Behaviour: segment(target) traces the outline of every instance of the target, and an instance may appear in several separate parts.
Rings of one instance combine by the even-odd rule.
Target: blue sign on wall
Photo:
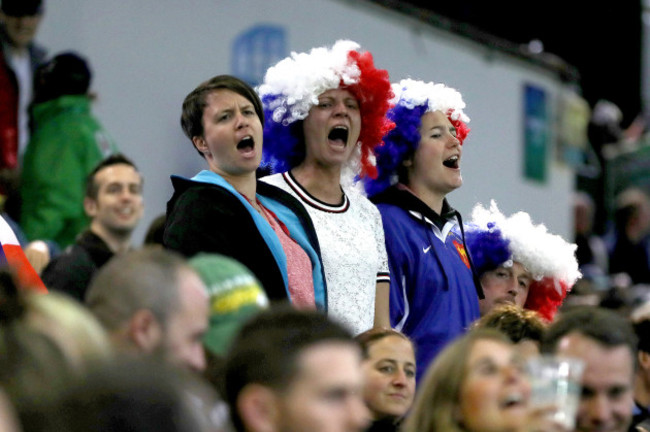
[[[288,55],[286,45],[286,31],[283,27],[272,25],[255,25],[235,38],[232,47],[231,57],[232,61],[232,74],[242,79],[253,86],[259,85],[263,80],[266,70],[271,66]]]
[[[546,95],[543,89],[526,83],[524,89],[524,105],[525,109],[524,118],[524,177],[536,181],[543,182],[546,180],[547,162],[547,153],[549,130]]]

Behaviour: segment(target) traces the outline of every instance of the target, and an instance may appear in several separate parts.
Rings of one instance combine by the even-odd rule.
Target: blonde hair
[[[88,364],[109,359],[112,355],[112,346],[105,331],[99,322],[87,308],[68,296],[55,292],[51,292],[45,295],[31,294],[27,296],[26,301],[28,308],[27,321],[31,327],[49,337],[60,346],[67,359],[75,366],[84,366]]]
[[[513,345],[507,336],[494,329],[481,328],[472,330],[449,345],[439,354],[428,370],[421,384],[412,409],[405,422],[401,432],[461,432],[465,431],[458,416],[460,403],[460,392],[467,373],[467,363],[469,355],[477,341],[484,340],[492,340],[502,342],[508,345]]]

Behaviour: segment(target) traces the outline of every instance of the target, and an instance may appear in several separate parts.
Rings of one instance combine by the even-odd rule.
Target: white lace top
[[[311,217],[319,240],[327,285],[328,314],[348,327],[355,335],[373,327],[376,287],[377,282],[389,282],[387,257],[384,240],[384,233],[380,214],[376,207],[356,189],[345,187],[343,204],[332,206],[313,197],[288,173],[266,176],[260,180],[279,187],[288,192],[301,201]]]

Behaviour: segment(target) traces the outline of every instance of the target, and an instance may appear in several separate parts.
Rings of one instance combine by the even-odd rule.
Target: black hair
[[[41,15],[44,9],[43,0],[2,0],[0,8],[5,15],[15,17]]]
[[[55,99],[65,95],[87,95],[92,77],[92,73],[86,60],[78,54],[73,52],[65,52],[57,55],[37,68],[34,74],[34,98],[33,103],[40,103]]]
[[[610,348],[624,345],[628,347],[633,358],[637,355],[637,339],[631,324],[627,319],[613,311],[604,308],[591,306],[580,306],[561,314],[559,318],[548,327],[542,342],[541,351],[547,353],[551,353],[555,351],[560,340],[568,334],[577,333],[594,340],[600,344]]]
[[[237,411],[237,401],[241,390],[250,383],[257,383],[278,390],[285,390],[291,383],[298,371],[298,357],[306,349],[323,342],[340,342],[359,347],[349,331],[338,324],[331,321],[319,311],[301,311],[284,305],[273,307],[259,313],[243,326],[233,341],[225,363],[225,389],[227,401],[231,408],[231,417],[236,430],[243,431],[244,427]]]
[[[98,195],[100,186],[95,181],[95,177],[98,172],[107,167],[119,164],[123,164],[131,166],[137,171],[138,171],[137,167],[131,160],[121,153],[120,153],[110,155],[98,163],[86,179],[86,189],[85,196],[89,198],[96,199]]]

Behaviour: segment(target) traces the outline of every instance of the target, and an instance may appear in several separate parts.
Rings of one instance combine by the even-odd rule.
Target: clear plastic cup
[[[576,417],[581,395],[581,380],[584,367],[582,360],[574,358],[549,355],[530,358],[527,364],[527,370],[531,385],[530,409],[547,410],[553,421],[558,423],[568,430],[574,430]]]

